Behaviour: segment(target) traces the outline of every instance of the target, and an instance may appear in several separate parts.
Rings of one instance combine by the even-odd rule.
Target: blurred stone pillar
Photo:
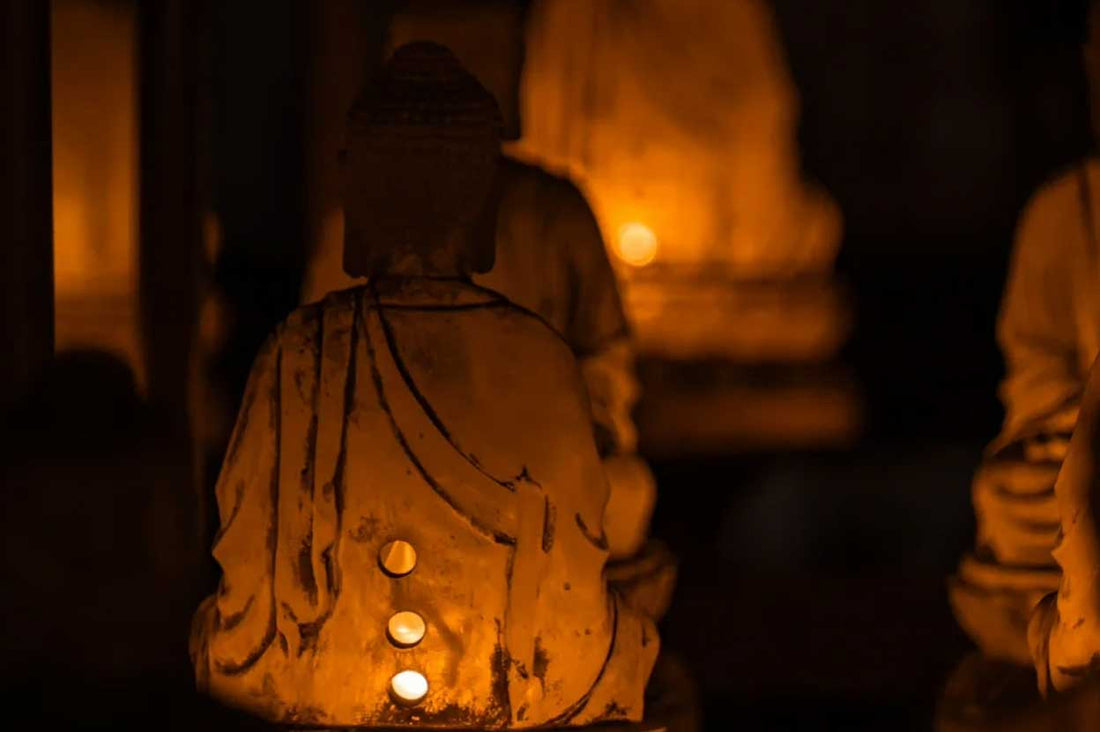
[[[158,499],[166,507],[152,550],[185,558],[187,589],[199,595],[207,582],[208,563],[203,560],[212,511],[202,480],[193,423],[195,378],[199,378],[194,359],[198,298],[198,270],[201,248],[200,148],[199,143],[200,15],[208,6],[196,0],[139,0],[139,168],[140,172],[138,286],[142,342],[149,401],[162,421],[169,441],[160,455],[144,457],[143,465],[163,474]],[[174,544],[168,522],[187,528],[181,544]]]
[[[2,329],[0,337],[5,353],[0,360],[0,400],[5,406],[22,397],[53,356],[52,160],[50,84],[50,3],[43,0],[1,0],[0,5],[0,94],[3,110],[0,115],[0,220],[4,232],[0,238],[0,287],[2,294]]]
[[[197,17],[201,4],[184,0],[143,0],[140,7],[140,138],[139,291],[149,400],[183,424],[186,418],[191,348],[195,324],[197,263],[200,249],[200,221],[197,185],[197,92],[198,70]]]
[[[93,349],[111,354],[125,361],[133,372],[139,389],[145,393],[145,365],[139,329],[137,216],[138,196],[138,111],[137,4],[135,0],[51,0],[51,99],[53,176],[54,336],[56,352]]]

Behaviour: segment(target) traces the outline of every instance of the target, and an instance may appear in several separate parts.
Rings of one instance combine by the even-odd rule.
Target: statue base
[[[740,363],[785,363],[829,361],[839,350],[850,333],[849,307],[841,289],[830,276],[817,275],[751,280],[734,278],[721,263],[710,267],[655,264],[626,273],[622,280],[624,304],[633,327],[639,352],[647,356],[676,360],[723,359]]]
[[[1100,682],[1087,682],[1074,692],[1044,701],[1039,694],[1033,669],[987,658],[976,652],[963,660],[952,673],[937,707],[934,729],[938,732],[1073,732],[1100,729]]]
[[[55,304],[55,350],[59,352],[68,350],[93,349],[107,352],[122,359],[133,371],[139,390],[144,391],[145,382],[144,365],[139,328],[139,313],[134,298],[126,294],[91,294],[87,295],[58,295]]]
[[[624,302],[634,330],[644,397],[639,407],[638,424],[643,453],[651,457],[675,457],[765,449],[819,448],[848,445],[859,433],[862,412],[854,378],[833,361],[850,333],[850,311],[841,287],[828,275],[809,275],[786,278],[747,280],[734,278],[723,264],[708,268],[656,264],[623,274]]]
[[[661,651],[646,690],[646,720],[640,723],[601,724],[584,727],[559,728],[581,732],[699,732],[702,728],[699,702],[694,681],[683,662],[673,653]],[[169,728],[267,732],[281,730],[300,732],[320,732],[327,730],[348,729],[410,732],[416,727],[390,728],[342,728],[306,726],[302,727],[274,725],[262,721],[243,712],[223,707],[207,697],[201,697],[190,715]],[[468,732],[475,728],[460,728]],[[426,727],[422,729],[441,729]]]
[[[718,360],[682,362],[647,359],[638,364],[643,393],[637,416],[641,452],[651,458],[675,458],[766,449],[838,448],[852,444],[862,429],[862,404],[853,376],[840,366],[832,364],[787,365],[747,365]]]

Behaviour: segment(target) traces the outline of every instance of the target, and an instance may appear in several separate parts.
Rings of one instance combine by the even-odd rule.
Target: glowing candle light
[[[396,577],[404,576],[412,572],[416,565],[417,559],[417,553],[411,544],[403,540],[394,540],[384,544],[379,553],[379,562],[383,570],[391,576]]]
[[[391,688],[394,695],[399,701],[409,704],[414,704],[419,702],[427,695],[428,685],[426,678],[420,673],[412,670],[404,670],[394,675],[391,680]]]
[[[387,627],[388,636],[391,642],[400,647],[410,647],[419,643],[424,637],[426,630],[426,624],[424,620],[419,614],[409,611],[401,611],[390,617]]]
[[[658,245],[657,237],[651,229],[642,223],[632,222],[624,225],[620,228],[617,242],[616,255],[626,263],[636,267],[642,267],[652,262],[656,257]]]

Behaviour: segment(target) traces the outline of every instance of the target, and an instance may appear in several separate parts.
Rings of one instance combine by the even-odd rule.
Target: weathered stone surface
[[[600,528],[607,487],[587,424],[589,418],[572,355],[550,329],[501,298],[467,285],[426,281],[401,283],[385,295],[358,288],[293,315],[258,359],[218,489],[224,525],[214,552],[225,573],[221,588],[196,617],[196,666],[201,682],[217,696],[276,720],[345,724],[406,724],[518,726],[641,718],[641,691],[658,648],[654,628],[607,592],[602,572],[609,552]],[[429,627],[422,643],[409,650],[395,648],[385,635],[389,616],[405,609],[421,614]],[[390,700],[390,678],[405,668],[421,671],[430,688],[422,705],[406,709]],[[378,551],[395,537],[416,546],[417,567],[398,579],[380,570]]]

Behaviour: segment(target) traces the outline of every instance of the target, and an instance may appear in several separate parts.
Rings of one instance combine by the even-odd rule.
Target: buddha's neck
[[[410,253],[392,259],[378,276],[385,278],[415,278],[448,279],[467,278],[456,258],[451,252],[443,251],[430,258]]]
[[[464,277],[466,268],[462,262],[462,252],[468,248],[466,240],[470,232],[461,226],[445,231],[406,231],[391,252],[384,266],[377,272],[389,277],[412,277],[442,279]]]
[[[463,276],[448,277],[444,276],[396,276],[387,273],[374,275],[368,279],[367,287],[371,297],[383,303],[396,304],[433,305],[442,306],[488,302],[498,298],[494,294],[473,285],[469,277]]]

